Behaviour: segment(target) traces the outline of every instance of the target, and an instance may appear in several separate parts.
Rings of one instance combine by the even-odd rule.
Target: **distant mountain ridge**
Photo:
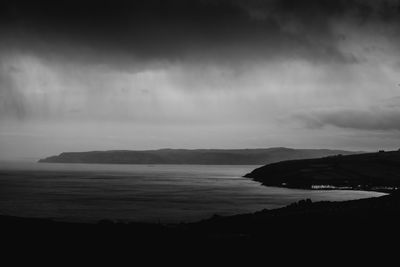
[[[120,150],[100,151],[78,152],[64,152],[56,156],[52,156],[39,160],[39,162],[52,163],[86,163],[109,164],[193,164],[216,165],[262,165],[287,160],[315,158],[330,156],[339,154],[344,155],[356,154],[361,152],[346,151],[342,150],[318,149],[296,149],[280,147],[275,147],[271,148],[249,149],[170,149],[148,150]]]

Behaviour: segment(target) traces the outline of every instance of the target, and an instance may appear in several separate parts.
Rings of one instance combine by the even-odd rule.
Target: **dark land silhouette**
[[[255,213],[223,217],[216,215],[209,219],[193,223],[169,224],[132,223],[104,220],[94,224],[61,222],[50,219],[24,218],[5,216],[0,216],[0,228],[8,230],[7,234],[39,237],[45,234],[52,233],[56,242],[66,239],[86,240],[88,244],[107,241],[119,242],[123,240],[128,241],[133,245],[152,244],[171,244],[176,242],[184,245],[191,244],[207,244],[211,246],[217,244],[242,244],[257,242],[265,242],[265,246],[273,246],[278,242],[289,239],[296,243],[311,238],[328,241],[340,241],[350,236],[356,243],[358,238],[387,238],[387,234],[394,236],[400,232],[398,227],[400,220],[400,193],[395,191],[391,194],[375,198],[337,202],[312,202],[308,200],[304,200],[279,209],[263,210]],[[294,244],[285,244],[289,247]]]
[[[339,154],[348,155],[358,153],[349,151],[322,149],[296,149],[277,147],[278,148],[255,149],[197,149],[193,150],[185,149],[165,149],[137,151],[124,150],[104,151],[76,152],[66,152],[39,160],[39,162],[54,163],[83,163],[116,164],[198,164],[221,165],[260,165],[287,160],[298,159],[315,158]]]
[[[286,161],[270,164],[260,167],[245,175],[245,176],[260,182],[264,185],[269,186],[279,186],[292,188],[311,189],[350,189],[359,190],[390,191],[400,187],[400,151],[381,151],[374,153],[368,153],[353,155],[340,155],[314,159]]]

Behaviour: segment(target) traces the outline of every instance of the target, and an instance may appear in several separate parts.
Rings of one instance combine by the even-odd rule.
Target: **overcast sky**
[[[122,149],[187,148],[253,148],[279,146],[302,148],[334,148],[360,150],[397,149],[400,145],[400,2],[372,0],[265,0],[143,1],[31,1],[27,3],[17,0],[11,0],[0,5],[0,159],[38,158],[67,151]]]

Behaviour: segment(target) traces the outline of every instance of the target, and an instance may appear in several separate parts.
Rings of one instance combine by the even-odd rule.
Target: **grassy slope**
[[[296,188],[310,188],[314,185],[330,185],[338,187],[348,187],[352,189],[374,190],[378,190],[384,187],[400,187],[400,151],[393,151],[389,152],[382,152],[343,156],[336,156],[314,159],[287,161],[270,164],[264,166],[256,169],[245,176],[269,186],[282,186]]]

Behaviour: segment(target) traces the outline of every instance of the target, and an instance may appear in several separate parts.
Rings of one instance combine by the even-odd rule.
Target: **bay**
[[[248,165],[125,165],[111,164],[65,164],[22,162],[0,162],[0,213],[7,215],[54,218],[59,220],[95,222],[104,219],[119,221],[129,221],[171,223],[195,221],[208,218],[215,214],[222,215],[231,215],[281,207],[302,199],[339,201],[380,196],[384,193],[343,190],[303,190],[261,186],[262,184],[241,176],[260,166]]]

